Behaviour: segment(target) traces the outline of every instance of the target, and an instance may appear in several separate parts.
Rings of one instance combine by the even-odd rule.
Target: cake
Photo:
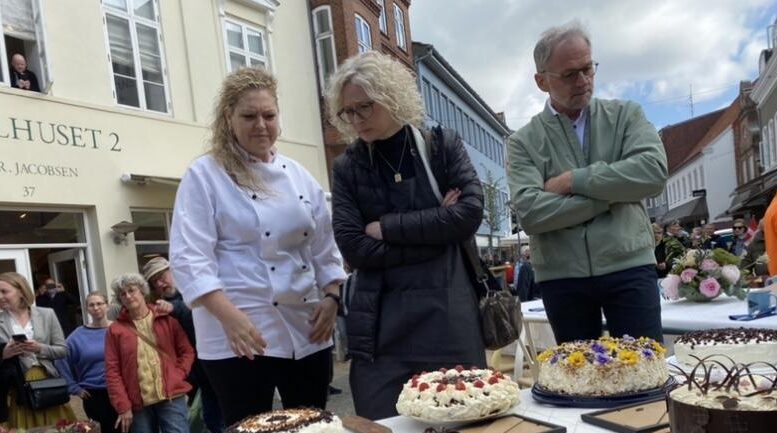
[[[664,356],[666,350],[654,340],[644,337],[636,339],[625,335],[622,339],[607,337],[603,337],[597,340],[583,340],[565,343],[545,351],[538,355],[539,366],[538,387],[549,392],[568,395],[597,397],[615,395],[653,389],[663,386],[668,380],[668,371]]]
[[[727,328],[719,329],[696,331],[685,334],[675,341],[674,348],[677,362],[687,365],[696,365],[698,361],[712,355],[721,355],[729,358],[737,363],[746,364],[757,362],[777,362],[777,331],[766,329]]]
[[[331,412],[313,408],[298,408],[277,410],[248,417],[230,426],[224,433],[345,433],[341,420]]]
[[[518,396],[519,386],[508,377],[497,371],[473,368],[468,369],[458,366],[453,369],[442,369],[438,371],[418,374],[405,383],[397,401],[396,408],[399,414],[431,421],[448,421],[471,420],[508,411],[519,402]]]
[[[693,370],[703,372],[702,376],[680,371],[685,377],[685,384],[679,386],[668,394],[667,403],[672,433],[773,433],[777,424],[777,382],[773,375],[763,376],[748,373],[753,366],[746,364],[733,364],[727,359],[721,360],[714,356],[704,361],[698,361]],[[713,379],[713,371],[723,370],[722,380]],[[772,370],[777,374],[777,368],[770,366]]]

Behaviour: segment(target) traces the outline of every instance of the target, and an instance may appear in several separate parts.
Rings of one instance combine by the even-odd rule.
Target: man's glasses
[[[553,77],[560,79],[569,83],[573,83],[577,80],[579,75],[582,74],[586,77],[590,78],[594,76],[598,68],[598,62],[593,62],[588,65],[582,68],[578,69],[569,70],[562,73],[553,72],[545,70],[541,72],[547,74]]]
[[[733,230],[744,230],[747,228],[743,226],[735,226],[734,225]]]
[[[358,117],[362,121],[366,120],[372,115],[373,111],[374,101],[369,101],[356,104],[354,107],[344,108],[337,112],[337,117],[345,123],[350,124],[353,122],[354,117]]]

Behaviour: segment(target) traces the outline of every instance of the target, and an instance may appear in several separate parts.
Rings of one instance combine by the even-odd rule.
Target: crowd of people
[[[459,365],[486,367],[479,315],[478,264],[474,235],[483,220],[483,190],[460,137],[450,130],[424,128],[424,111],[413,74],[403,65],[382,53],[367,52],[346,60],[329,80],[326,97],[330,121],[351,144],[334,163],[331,216],[322,187],[301,164],[281,152],[275,143],[281,133],[277,78],[265,70],[245,68],[229,74],[222,84],[213,115],[211,149],[188,167],[177,192],[170,236],[170,261],[158,256],[143,265],[142,272],[119,275],[111,282],[112,305],[103,293],[90,293],[85,300],[90,321],[64,337],[71,326],[59,312],[73,302],[53,279],[44,281],[36,302],[30,284],[18,273],[0,273],[0,397],[10,401],[0,420],[13,427],[35,427],[74,417],[67,403],[32,412],[22,401],[24,383],[44,378],[65,378],[69,394],[82,398],[86,413],[108,433],[188,433],[186,402],[195,385],[201,392],[206,429],[215,433],[246,416],[270,410],[277,390],[284,407],[326,407],[332,364],[332,337],[339,314],[346,316],[345,332],[351,361],[350,384],[357,414],[372,419],[396,415],[395,402],[403,383],[414,373]],[[611,334],[662,338],[656,274],[665,273],[683,249],[720,244],[711,225],[685,235],[678,224],[652,227],[640,200],[662,191],[668,171],[661,139],[636,103],[592,98],[597,63],[592,60],[590,36],[575,22],[546,31],[535,46],[536,84],[549,98],[543,110],[508,140],[510,186],[516,212],[533,245],[521,247],[519,260],[505,269],[504,281],[521,301],[542,298],[557,342],[600,337],[603,311]],[[757,241],[745,241],[742,221],[736,220],[735,235],[724,247],[745,256]],[[348,263],[348,294],[340,293]]]

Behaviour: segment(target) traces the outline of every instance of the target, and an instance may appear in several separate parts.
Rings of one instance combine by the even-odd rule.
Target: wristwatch
[[[328,292],[324,294],[324,299],[327,298],[331,298],[335,301],[337,305],[338,311],[339,313],[342,309],[342,300],[340,295],[333,293]]]

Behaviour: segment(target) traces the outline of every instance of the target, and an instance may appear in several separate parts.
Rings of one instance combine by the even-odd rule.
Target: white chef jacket
[[[271,162],[251,161],[250,166],[256,176],[260,176],[269,194],[256,193],[246,188],[238,187],[211,155],[205,155],[194,161],[183,177],[176,196],[170,239],[170,260],[174,278],[186,303],[191,305],[203,295],[221,288],[232,303],[249,316],[268,344],[264,355],[290,359],[299,359],[331,346],[332,342],[313,344],[308,340],[312,325],[309,320],[314,308],[322,298],[320,289],[331,283],[344,281],[345,277],[341,255],[334,241],[331,219],[322,188],[306,169],[295,161],[277,154]],[[214,360],[235,357],[221,323],[202,306],[195,306],[192,311],[199,359]]]

